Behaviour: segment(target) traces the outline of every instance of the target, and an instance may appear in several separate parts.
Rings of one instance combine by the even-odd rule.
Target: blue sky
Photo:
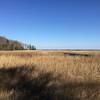
[[[30,43],[36,46],[37,48],[42,49],[91,49],[100,49],[100,0],[0,0],[0,35],[7,37],[11,39],[18,40],[25,43]]]

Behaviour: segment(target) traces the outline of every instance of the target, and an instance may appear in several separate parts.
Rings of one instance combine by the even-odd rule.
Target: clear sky
[[[18,40],[25,43],[30,43],[36,46],[37,48],[42,49],[69,49],[100,49],[100,0],[0,0],[0,35],[7,37],[11,39]]]

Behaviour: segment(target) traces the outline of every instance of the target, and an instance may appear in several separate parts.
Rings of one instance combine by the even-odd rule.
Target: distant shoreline
[[[38,50],[42,50],[53,51],[51,50],[56,51],[100,51],[100,49],[36,49]]]

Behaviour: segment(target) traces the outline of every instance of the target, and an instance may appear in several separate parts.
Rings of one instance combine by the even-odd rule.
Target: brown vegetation
[[[0,100],[100,100],[100,55],[100,51],[96,52],[90,51],[92,52],[86,51],[87,52],[77,51],[78,52],[72,51],[41,51],[37,50],[39,51],[26,51],[0,52]],[[73,55],[65,55],[67,52],[67,54],[71,53]],[[83,56],[85,55],[90,55],[88,56]]]

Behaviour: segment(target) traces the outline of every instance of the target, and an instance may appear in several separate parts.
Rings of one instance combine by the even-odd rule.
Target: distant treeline
[[[35,46],[31,45],[23,44],[17,41],[9,40],[4,37],[1,37],[0,35],[0,50],[36,50]]]
[[[27,48],[24,48],[23,46],[16,44],[0,44],[0,50],[36,50],[36,48],[32,45],[27,45]]]

